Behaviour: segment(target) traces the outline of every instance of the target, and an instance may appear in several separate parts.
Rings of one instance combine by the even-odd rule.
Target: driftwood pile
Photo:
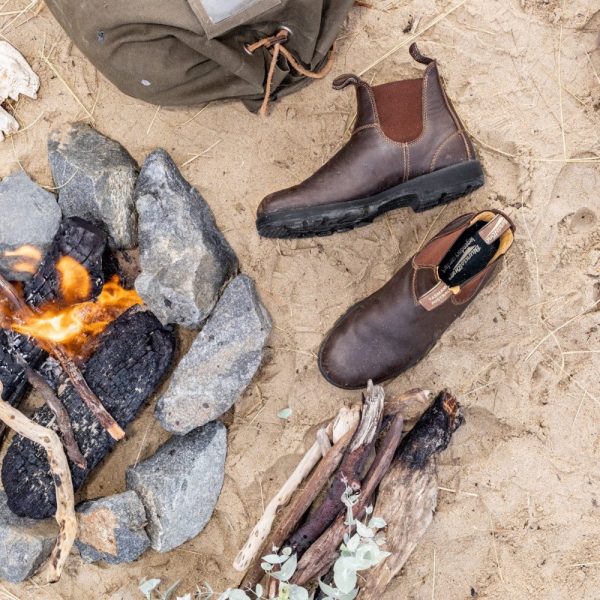
[[[385,406],[383,388],[370,384],[361,407],[343,408],[333,423],[318,432],[317,439],[292,475],[268,506],[233,565],[237,570],[246,572],[240,587],[251,590],[266,577],[261,564],[264,555],[290,548],[298,557],[298,565],[290,583],[305,587],[320,578],[327,578],[337,558],[345,535],[353,533],[346,523],[346,507],[342,499],[345,491],[349,488],[360,497],[352,510],[355,519],[363,519],[369,506],[375,506],[374,514],[388,522],[385,549],[392,554],[382,564],[368,571],[360,587],[360,600],[379,600],[393,577],[397,575],[431,522],[437,499],[437,483],[435,455],[447,447],[453,433],[463,422],[459,405],[453,396],[446,392],[440,393],[410,432],[403,437],[404,418],[401,411],[405,405],[416,402],[423,404],[428,401],[429,392],[414,389]],[[272,588],[270,597],[277,597],[277,590]]]

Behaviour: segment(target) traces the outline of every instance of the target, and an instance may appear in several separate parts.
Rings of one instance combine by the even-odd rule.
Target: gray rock
[[[145,506],[148,519],[147,531],[153,548],[160,552],[166,552],[175,548],[198,535],[211,518],[223,484],[227,444],[226,428],[219,422],[213,422],[184,436],[173,437],[160,448],[155,455],[127,471],[127,487],[137,492]]]
[[[174,323],[197,329],[210,313],[224,284],[237,271],[238,263],[235,254],[216,225],[212,211],[196,190],[185,180],[168,154],[160,148],[149,155],[143,165],[135,191],[136,204],[139,216],[139,233],[141,273],[136,282],[135,287],[148,306],[164,324]]]
[[[48,143],[48,155],[54,181],[59,190],[59,203],[65,217],[77,216],[97,224],[103,224],[107,231],[111,247],[121,249],[132,249],[137,243],[136,217],[133,195],[138,167],[136,162],[120,144],[104,136],[85,123],[71,123],[51,133]]]
[[[144,529],[147,521],[145,509],[138,495],[133,491],[128,491],[123,493],[82,503],[77,509],[79,528],[76,543],[82,557],[87,562],[105,561],[110,564],[128,563],[137,560],[150,546],[150,541]]]
[[[248,276],[240,275],[230,282],[205,325],[194,341],[190,349],[177,366],[167,390],[157,403],[156,416],[165,430],[179,434],[184,434],[221,416],[236,402],[252,380],[262,361],[264,347],[272,328],[271,318],[258,297],[254,283]]]
[[[49,556],[56,540],[57,529],[54,520],[37,521],[32,519],[16,517],[8,508],[6,494],[0,490],[0,579],[14,583],[23,581],[31,576]]]
[[[13,251],[24,245],[31,245],[37,247],[44,255],[55,235],[61,222],[61,210],[54,196],[33,182],[25,172],[19,171],[4,178],[0,184],[0,272],[10,280],[24,281],[31,278],[32,273],[14,270],[16,258],[3,256],[6,251]]]

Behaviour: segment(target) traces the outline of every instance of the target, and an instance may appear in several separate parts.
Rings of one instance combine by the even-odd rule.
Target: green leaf
[[[290,557],[286,561],[281,567],[280,571],[271,573],[271,576],[283,582],[288,582],[294,574],[296,570],[298,562],[297,555],[295,554]]]
[[[357,574],[355,570],[349,569],[339,569],[339,568],[334,571],[334,580],[335,584],[339,591],[345,594],[351,593],[356,588],[357,582]]]
[[[262,570],[268,573],[273,569],[273,565],[269,563],[265,562],[262,562],[261,565]]]
[[[258,585],[257,583],[255,590],[255,594],[257,597],[258,598],[262,598],[262,597],[264,590],[263,586],[259,583]]]
[[[160,585],[161,581],[160,579],[151,579],[143,581],[139,586],[139,589],[146,598],[147,600],[151,600],[152,592]]]
[[[288,407],[278,412],[277,415],[280,418],[286,420],[290,419],[293,414],[293,410],[292,409]]]
[[[250,597],[243,591],[239,589],[234,589],[229,591],[229,595],[228,600],[250,600]]]
[[[375,534],[375,532],[369,528],[363,523],[357,520],[356,525],[357,534],[363,538],[373,538]]]
[[[309,600],[309,595],[308,591],[304,588],[299,586],[293,585],[288,585],[289,595],[289,600]]]
[[[351,552],[354,553],[357,549],[361,542],[361,537],[357,534],[356,534],[350,538],[346,544],[347,549]]]
[[[288,558],[289,557],[285,555],[281,556],[277,554],[271,554],[262,557],[262,560],[272,565],[274,565],[283,564]]]
[[[384,519],[376,517],[373,517],[369,522],[368,527],[371,528],[379,530],[384,528],[388,525]]]

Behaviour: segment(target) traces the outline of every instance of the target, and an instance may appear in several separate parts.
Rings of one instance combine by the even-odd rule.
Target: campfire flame
[[[10,258],[14,258],[15,262],[11,265],[11,269],[14,271],[34,274],[36,271],[42,259],[42,255],[39,249],[31,245],[25,245],[11,251],[6,251],[3,253],[4,257]]]
[[[11,328],[15,331],[32,337],[43,345],[45,342],[62,345],[70,355],[81,357],[85,355],[91,341],[101,333],[113,321],[128,309],[143,302],[135,290],[128,290],[122,287],[117,276],[112,277],[110,281],[106,282],[99,296],[93,300],[89,300],[93,287],[90,275],[85,267],[70,257],[62,257],[55,263],[60,279],[61,300],[47,305],[35,312],[29,311],[13,314]]]

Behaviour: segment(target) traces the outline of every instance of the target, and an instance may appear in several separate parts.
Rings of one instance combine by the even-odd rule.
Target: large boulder
[[[226,428],[221,422],[213,422],[186,435],[173,437],[167,442],[151,458],[127,470],[127,488],[138,493],[145,507],[148,518],[147,530],[153,548],[160,552],[170,551],[198,535],[210,520],[223,485],[227,443]]]
[[[227,411],[239,398],[252,380],[262,361],[264,348],[272,328],[272,320],[261,302],[252,279],[241,274],[228,284],[209,319],[176,369],[166,392],[158,401],[156,415],[162,426],[168,431],[179,434],[184,434],[217,418]]]
[[[77,216],[105,227],[109,236],[109,243],[112,248],[121,249],[130,249],[137,245],[135,208],[133,194],[138,168],[137,163],[119,143],[104,136],[90,126],[84,123],[71,123],[51,133],[48,143],[48,155],[53,177],[59,192],[59,203],[65,217]]]
[[[135,287],[145,302],[164,324],[174,323],[191,328],[198,328],[210,313],[224,284],[237,271],[238,263],[235,254],[216,225],[212,211],[197,191],[185,180],[168,154],[160,149],[150,154],[144,163],[136,186],[135,197],[139,220],[140,263],[142,271],[136,281]]]
[[[144,507],[138,495],[132,491],[127,491],[123,493],[86,502],[77,507],[79,529],[76,544],[83,559],[88,562],[104,561],[110,564],[128,563],[137,560],[150,546],[150,541],[144,529],[147,520]]]
[[[45,560],[49,557],[56,539],[56,527],[54,521],[38,521],[14,515],[8,507],[6,494],[0,490],[0,580],[16,583],[23,581],[33,575]]]
[[[4,178],[0,184],[0,273],[11,281],[24,281],[31,278],[37,263],[30,263],[28,271],[15,268],[22,259],[16,256],[6,256],[5,253],[14,251],[26,245],[35,246],[44,255],[58,230],[61,220],[61,210],[54,196],[39,186],[22,170]]]

